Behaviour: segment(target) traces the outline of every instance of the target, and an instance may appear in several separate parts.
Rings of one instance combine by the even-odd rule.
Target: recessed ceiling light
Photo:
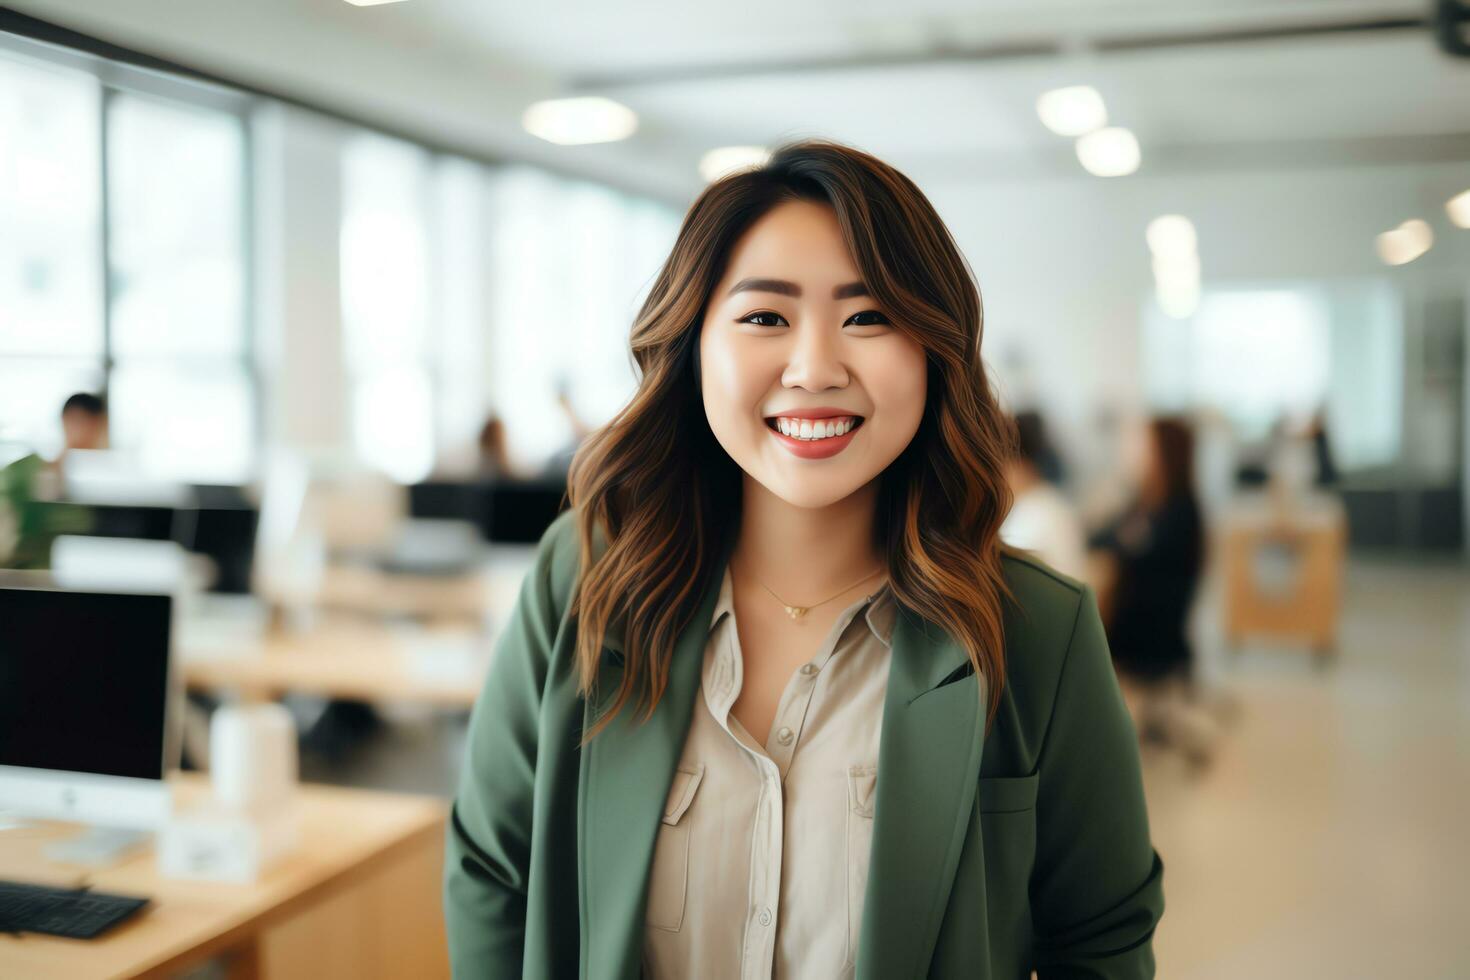
[[[1433,234],[1431,226],[1423,219],[1408,219],[1396,228],[1377,236],[1376,243],[1378,254],[1385,263],[1394,266],[1406,264],[1425,254],[1433,245]]]
[[[1076,142],[1076,153],[1083,167],[1092,175],[1108,177],[1129,175],[1138,169],[1141,159],[1141,153],[1137,139],[1130,130],[1120,127],[1108,127],[1080,136]]]
[[[1107,113],[1101,96],[1096,89],[1086,85],[1059,88],[1044,93],[1037,99],[1037,111],[1042,123],[1059,136],[1078,136],[1098,129],[1106,125]]]
[[[1175,214],[1168,214],[1157,217],[1150,222],[1146,231],[1146,240],[1152,253],[1161,256],[1193,254],[1197,249],[1197,235],[1192,223],[1186,216]]]
[[[546,100],[534,103],[523,112],[522,125],[529,133],[550,142],[562,145],[576,145],[608,142],[626,139],[637,129],[637,115],[627,106],[601,96],[589,96]]]
[[[1452,222],[1458,227],[1470,229],[1470,190],[1466,190],[1451,198],[1445,205],[1446,211]]]
[[[770,159],[770,152],[767,148],[759,146],[739,145],[714,148],[703,154],[698,167],[699,171],[706,181],[712,182],[731,173],[744,169],[762,166]]]

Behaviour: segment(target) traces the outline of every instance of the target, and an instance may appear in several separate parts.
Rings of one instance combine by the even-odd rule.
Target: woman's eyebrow
[[[798,284],[785,280],[767,278],[749,277],[739,281],[728,291],[727,296],[746,291],[754,291],[767,292],[794,297],[800,297],[803,291]],[[869,295],[866,285],[861,280],[836,286],[832,294],[833,299],[843,299]]]

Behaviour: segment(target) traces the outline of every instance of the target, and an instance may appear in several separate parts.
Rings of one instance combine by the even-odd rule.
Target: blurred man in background
[[[84,533],[93,526],[91,510],[73,505],[54,503],[62,489],[61,471],[67,454],[73,450],[92,450],[106,448],[108,440],[108,423],[105,403],[101,397],[88,393],[75,393],[66,400],[60,413],[64,440],[62,453],[53,461],[46,460],[36,452],[31,452],[0,469],[0,567],[27,569],[49,568],[52,542],[58,535]]]
[[[109,424],[106,403],[102,397],[91,393],[76,393],[69,397],[64,404],[61,413],[64,443],[61,459],[71,450],[96,450],[108,448],[109,440]]]

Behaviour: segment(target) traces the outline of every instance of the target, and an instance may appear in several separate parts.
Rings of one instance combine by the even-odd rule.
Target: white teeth
[[[794,438],[810,441],[833,437],[845,434],[856,426],[856,417],[844,417],[839,419],[807,420],[778,417],[776,421],[776,428],[782,433]]]

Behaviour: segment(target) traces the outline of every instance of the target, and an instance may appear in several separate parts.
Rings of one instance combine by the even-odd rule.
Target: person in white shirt
[[[1042,476],[1041,465],[1050,449],[1042,417],[1036,411],[1024,411],[1016,416],[1018,435],[1018,454],[1006,463],[1006,477],[1014,495],[1013,505],[999,532],[1005,544],[1028,551],[1063,574],[1085,581],[1087,577],[1087,562],[1084,530],[1074,508],[1062,492]]]

